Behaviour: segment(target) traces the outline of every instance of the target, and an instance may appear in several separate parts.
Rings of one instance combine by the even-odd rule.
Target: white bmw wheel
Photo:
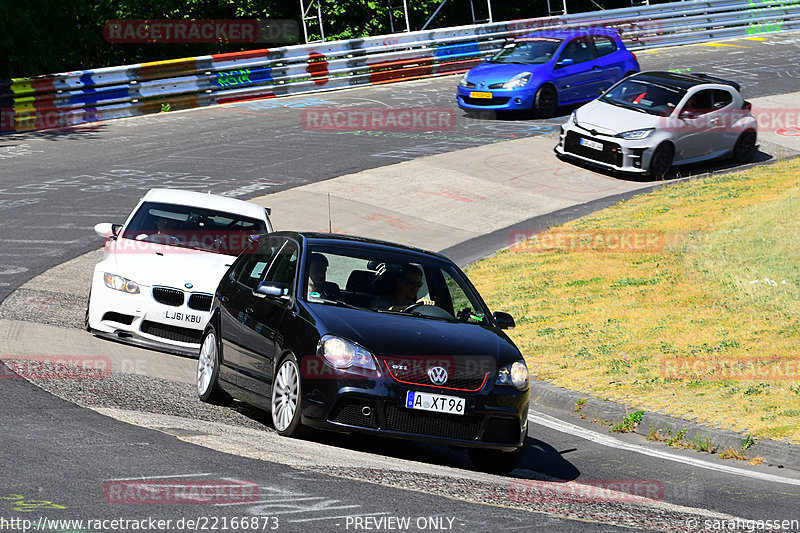
[[[207,394],[213,378],[216,365],[217,350],[216,345],[216,335],[211,331],[205,338],[201,348],[198,361],[197,378],[197,387],[198,395],[202,396]]]

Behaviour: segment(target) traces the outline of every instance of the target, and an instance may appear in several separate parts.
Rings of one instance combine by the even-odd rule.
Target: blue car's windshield
[[[683,97],[686,91],[682,89],[654,83],[649,81],[634,78],[623,81],[600,97],[601,101],[621,107],[659,116],[669,116]]]
[[[499,53],[489,61],[493,63],[541,64],[545,63],[552,59],[562,40],[553,38],[523,38],[505,46]]]

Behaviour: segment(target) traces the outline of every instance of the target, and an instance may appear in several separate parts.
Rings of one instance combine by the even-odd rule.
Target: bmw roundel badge
[[[185,283],[185,285],[184,285],[186,289],[191,289],[193,288],[193,284],[191,283]]]

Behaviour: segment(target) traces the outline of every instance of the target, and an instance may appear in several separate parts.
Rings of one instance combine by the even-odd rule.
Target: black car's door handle
[[[248,314],[252,314],[254,311],[253,307],[248,307],[245,309],[245,313]]]

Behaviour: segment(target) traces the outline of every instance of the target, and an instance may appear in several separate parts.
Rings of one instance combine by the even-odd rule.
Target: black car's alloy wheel
[[[198,359],[197,380],[197,390],[199,398],[204,402],[221,405],[230,402],[230,396],[221,389],[218,383],[219,368],[220,364],[219,349],[216,332],[212,326],[205,334],[202,341]]]
[[[279,435],[293,437],[301,436],[305,431],[300,421],[301,417],[300,410],[301,384],[299,367],[296,359],[292,354],[288,354],[280,362],[273,381],[271,411],[273,424]]]
[[[553,86],[546,84],[540,87],[537,92],[534,99],[534,112],[541,118],[550,118],[554,116],[557,109],[557,94]]]

